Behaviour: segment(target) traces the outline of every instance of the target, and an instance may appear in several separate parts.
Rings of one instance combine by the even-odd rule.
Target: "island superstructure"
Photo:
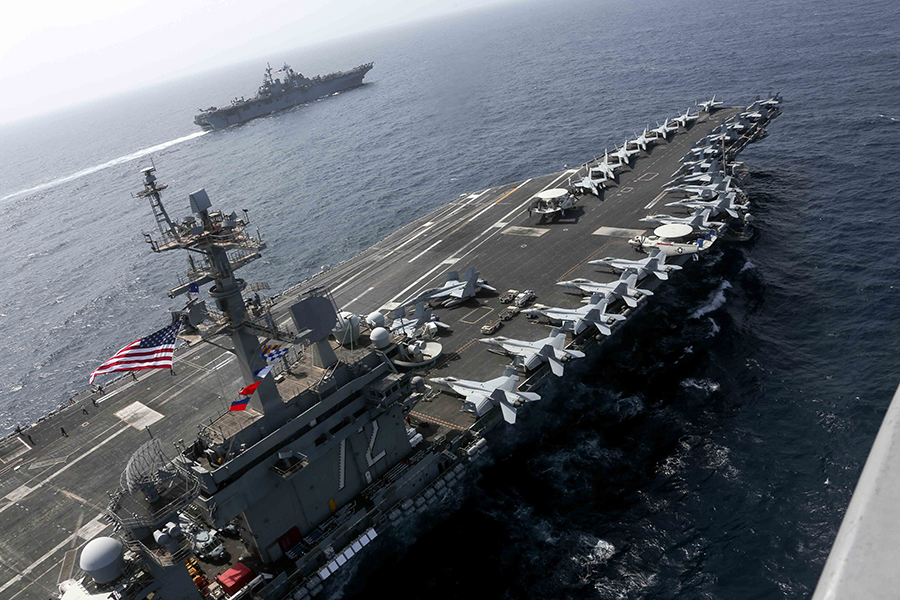
[[[308,78],[296,72],[287,64],[274,73],[271,66],[267,64],[262,83],[254,97],[249,99],[239,98],[234,99],[229,106],[223,108],[209,107],[195,116],[194,122],[206,130],[218,130],[326,96],[362,85],[364,76],[374,67],[374,63],[370,62],[355,67],[349,70]]]
[[[266,301],[248,293],[254,287],[234,274],[266,250],[261,238],[248,234],[249,216],[217,210],[203,189],[189,194],[190,216],[174,221],[163,204],[154,169],[145,170],[142,197],[149,199],[161,233],[148,238],[154,251],[185,250],[198,257],[170,295],[207,293],[210,306],[193,297],[174,317],[184,321],[190,345],[176,353],[176,375],[158,372],[115,380],[100,394],[77,396],[72,406],[8,439],[0,448],[3,531],[0,593],[42,598],[59,583],[75,581],[89,594],[119,593],[121,598],[215,596],[240,593],[253,598],[307,597],[319,594],[348,561],[362,560],[375,539],[399,523],[413,521],[453,491],[489,443],[492,428],[529,417],[528,402],[537,401],[550,378],[561,373],[554,361],[590,360],[594,348],[608,343],[665,289],[667,278],[685,276],[703,265],[673,251],[664,258],[659,247],[635,250],[629,242],[648,233],[647,220],[699,219],[690,231],[699,241],[747,235],[747,202],[735,183],[742,171],[733,158],[750,142],[765,136],[765,126],[780,113],[778,98],[748,106],[699,113],[694,124],[673,129],[636,152],[628,147],[578,168],[467,194],[406,226],[353,259]],[[544,324],[555,307],[577,311],[580,293],[558,282],[610,283],[610,293],[590,296],[582,319]],[[510,351],[529,353],[529,346],[477,344],[499,321],[503,337],[523,341],[566,339],[563,347],[537,347],[532,358],[512,359]],[[261,380],[255,375],[266,362],[262,350],[275,344],[290,349]],[[246,411],[227,410],[239,388],[259,382]],[[559,214],[531,213],[534,206],[566,196],[573,198]],[[85,565],[82,543],[104,538],[100,558]],[[723,211],[715,212],[703,179],[722,188]],[[506,299],[546,315],[537,319],[508,309]],[[596,195],[577,193],[583,178],[593,179]],[[109,581],[95,564],[120,564]],[[210,530],[223,537],[223,550],[209,539]],[[27,532],[13,523],[29,521]]]

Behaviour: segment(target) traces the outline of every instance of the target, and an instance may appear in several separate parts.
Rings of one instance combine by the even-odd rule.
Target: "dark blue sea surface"
[[[187,194],[202,186],[225,209],[247,209],[269,242],[268,252],[243,275],[281,290],[357,254],[407,222],[465,193],[578,165],[643,128],[714,94],[738,105],[780,90],[787,102],[769,137],[744,152],[758,233],[750,243],[727,246],[675,279],[616,345],[558,385],[519,422],[492,442],[492,452],[458,498],[427,518],[429,528],[400,531],[383,545],[380,558],[357,566],[331,592],[349,597],[634,598],[806,598],[811,594],[875,433],[900,377],[900,255],[894,243],[900,182],[900,15],[894,1],[627,2],[516,3],[273,56],[310,75],[376,61],[364,87],[228,130],[195,136],[194,112],[256,89],[264,65],[256,61],[0,128],[0,229],[4,257],[0,264],[0,424],[6,429],[33,421],[87,386],[89,372],[122,345],[163,325],[173,304],[164,293],[184,266],[182,257],[151,255],[140,233],[156,229],[146,202],[131,197],[152,154],[171,212],[187,214]]]

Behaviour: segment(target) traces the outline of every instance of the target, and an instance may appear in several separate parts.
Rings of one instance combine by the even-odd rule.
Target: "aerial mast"
[[[208,292],[211,299],[215,301],[215,309],[202,311],[202,316],[214,323],[213,334],[224,334],[230,336],[244,382],[248,385],[256,381],[254,372],[268,364],[260,350],[262,346],[256,333],[289,343],[296,341],[288,333],[278,330],[271,318],[260,323],[250,319],[242,293],[247,283],[234,275],[237,269],[261,257],[260,251],[267,246],[261,238],[255,238],[245,232],[249,219],[247,211],[240,217],[235,213],[227,214],[213,209],[207,191],[201,189],[189,195],[192,216],[185,217],[180,225],[173,222],[164,207],[159,192],[167,186],[156,182],[154,166],[142,170],[145,188],[135,195],[148,198],[160,232],[160,239],[145,233],[145,237],[155,253],[182,249],[201,256],[201,260],[195,260],[192,254],[186,281],[169,291],[170,298],[197,289],[206,284],[213,283]],[[282,400],[272,377],[265,377],[254,394],[263,412],[268,415],[278,412],[282,406]],[[198,325],[202,318],[190,324]]]

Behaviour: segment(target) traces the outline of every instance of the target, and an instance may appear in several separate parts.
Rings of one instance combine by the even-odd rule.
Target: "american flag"
[[[124,371],[132,371],[148,369],[172,369],[173,357],[176,337],[181,327],[181,320],[145,337],[129,344],[123,348],[97,368],[90,376],[91,385],[97,375],[113,372]]]

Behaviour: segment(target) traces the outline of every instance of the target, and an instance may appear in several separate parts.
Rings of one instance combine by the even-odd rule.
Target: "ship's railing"
[[[136,499],[124,489],[120,488],[110,495],[110,502],[107,508],[107,512],[112,519],[126,529],[141,527],[157,527],[160,522],[188,504],[199,494],[200,480],[180,465],[176,465],[176,471],[177,475],[172,486],[160,494],[162,504],[151,509],[145,501]]]
[[[193,552],[193,543],[190,537],[185,534],[179,542],[176,552],[170,552],[164,548],[157,546],[153,548],[149,547],[139,540],[124,535],[123,542],[129,549],[137,553],[148,557],[161,566],[171,566],[183,561]]]

